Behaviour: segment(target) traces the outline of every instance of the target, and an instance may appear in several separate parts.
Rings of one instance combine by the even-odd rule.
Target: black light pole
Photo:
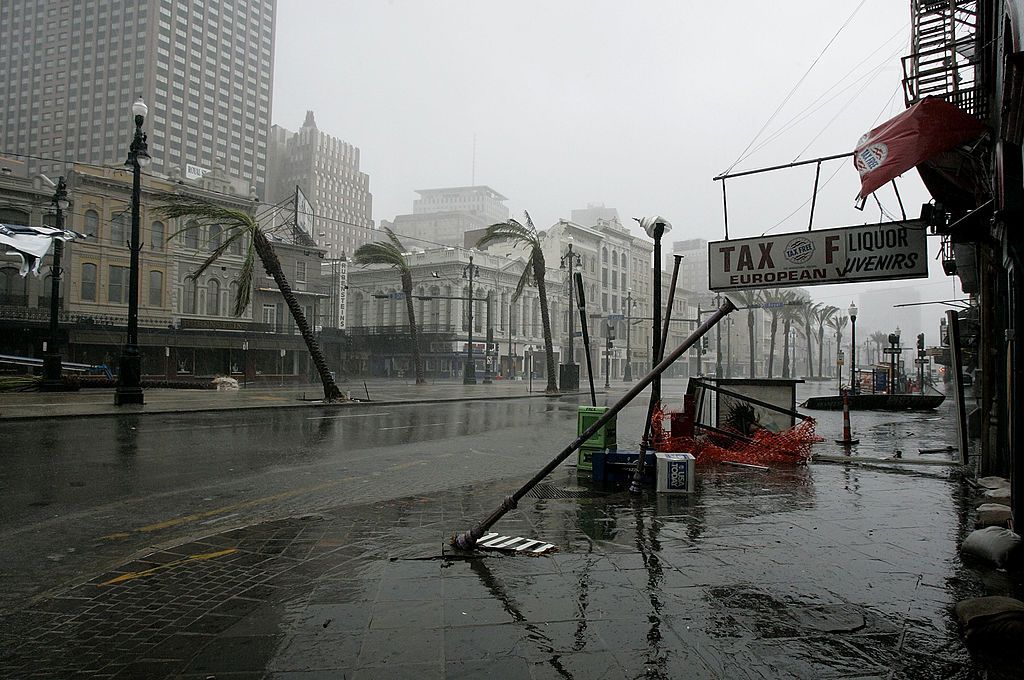
[[[568,287],[569,299],[568,322],[568,360],[563,362],[561,371],[559,388],[563,390],[579,390],[579,371],[575,361],[574,350],[574,328],[573,307],[574,301],[573,266],[582,266],[582,260],[580,255],[573,251],[572,236],[569,236],[568,241],[567,253],[560,258],[560,269],[568,269]]]
[[[852,301],[847,311],[851,320],[851,353],[850,362],[851,394],[857,395],[858,391],[856,372],[856,324],[858,309]]]
[[[469,263],[463,270],[463,278],[468,278],[469,283],[468,308],[468,336],[467,355],[463,379],[463,384],[476,384],[475,362],[473,356],[473,306],[475,302],[473,292],[474,278],[478,273],[478,267],[473,264],[473,256],[469,255]]]
[[[515,358],[513,344],[513,337],[514,325],[513,314],[515,302],[514,300],[509,303],[508,332],[508,348],[509,363],[508,380],[514,380],[516,372]]]
[[[133,185],[131,203],[132,221],[131,228],[127,341],[120,358],[118,378],[114,401],[115,405],[134,404],[144,404],[144,398],[141,386],[141,358],[138,347],[138,320],[140,233],[141,172],[150,162],[146,137],[142,127],[148,108],[141,97],[132,105],[135,125],[135,133],[125,165],[131,168],[133,173]]]
[[[614,334],[614,324],[608,323],[606,327],[606,363],[605,376],[606,378],[604,387],[609,389],[610,385],[609,383],[611,364],[611,358],[613,346]]]
[[[654,241],[654,270],[653,295],[652,367],[657,366],[661,357],[662,314],[661,285],[661,241],[664,234],[671,230],[671,224],[661,216],[653,216],[638,220],[641,226]],[[661,377],[659,372],[652,381],[652,402],[656,405],[660,402],[661,388]]]
[[[716,378],[723,378],[722,367],[722,359],[721,326],[716,324],[716,369],[715,374]],[[721,294],[716,292],[715,301],[716,307],[721,307]]]
[[[61,262],[63,250],[63,239],[54,237],[53,242],[54,249],[51,270],[51,292],[49,337],[47,349],[43,359],[43,377],[40,387],[40,391],[63,391],[62,372],[62,358],[59,350],[58,333],[59,300],[60,292],[60,280],[62,275]],[[56,209],[56,229],[64,230],[64,212],[69,206],[65,180],[62,175],[58,180],[52,201]]]
[[[631,359],[631,314],[633,302],[631,289],[627,293],[626,306],[626,329],[627,333],[626,340],[626,360],[623,372],[623,381],[628,382],[632,382]]]

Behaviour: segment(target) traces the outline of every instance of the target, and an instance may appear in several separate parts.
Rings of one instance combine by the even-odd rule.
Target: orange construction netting
[[[670,432],[665,431],[663,425],[665,413],[660,409],[655,412],[652,425],[653,443],[656,451],[671,452],[688,452],[693,454],[698,464],[710,464],[726,461],[763,466],[807,464],[811,457],[813,444],[825,440],[815,434],[815,422],[811,419],[805,420],[791,428],[778,432],[758,427],[750,436],[742,436],[735,432],[735,436],[710,432],[690,437],[673,437]]]

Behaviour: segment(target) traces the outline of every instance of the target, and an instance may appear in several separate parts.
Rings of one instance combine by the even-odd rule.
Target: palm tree
[[[778,326],[781,313],[784,307],[776,306],[769,307],[769,313],[771,318],[770,337],[770,343],[768,360],[767,375],[769,379],[773,377],[774,359]],[[765,293],[765,297],[766,301],[776,303],[780,302],[784,305],[792,299],[792,293],[788,291],[783,291],[779,289],[775,289]]]
[[[799,302],[799,298],[794,292],[786,291],[783,295],[786,305],[779,310],[779,315],[783,322],[784,344],[784,349],[782,373],[783,378],[795,377],[796,367],[791,365],[790,358],[790,332],[794,325],[794,323],[798,324],[802,317],[803,313],[801,307],[793,303]],[[802,330],[797,327],[797,333],[802,335]]]
[[[413,280],[403,245],[394,233],[388,227],[382,228],[389,241],[362,244],[354,253],[354,263],[361,265],[387,265],[399,272],[406,304],[415,370],[415,384],[420,385],[426,384],[418,339],[418,332],[415,317],[413,299]]]
[[[189,278],[195,280],[236,243],[245,244],[248,236],[248,246],[238,278],[237,292],[233,301],[232,315],[239,318],[251,302],[256,256],[264,268],[275,281],[306,345],[322,382],[326,401],[333,401],[342,397],[317,340],[285,276],[279,259],[268,238],[267,233],[254,216],[240,209],[223,206],[199,197],[174,194],[165,194],[159,197],[160,204],[155,211],[167,218],[193,220],[202,224],[221,226],[221,240],[219,245]],[[169,239],[195,226],[191,224],[171,235]]]
[[[755,310],[761,306],[763,298],[760,291],[756,290],[734,292],[730,294],[734,301],[734,304],[740,309],[747,308],[747,317],[749,348],[749,378],[756,378],[755,348],[754,339],[755,317]]]
[[[818,375],[820,377],[824,377],[823,366],[824,330],[825,326],[831,321],[839,311],[837,307],[829,305],[825,305],[820,307],[816,314],[816,320],[818,327]]]
[[[506,222],[496,223],[488,227],[485,233],[477,242],[477,247],[483,247],[491,243],[505,241],[522,246],[527,250],[527,262],[516,288],[513,298],[518,298],[528,283],[536,285],[538,292],[547,368],[546,394],[558,394],[556,379],[552,337],[546,292],[546,266],[541,244],[541,237],[538,233],[528,212],[524,211],[525,225],[511,218]]]
[[[849,317],[845,315],[836,315],[827,322],[828,327],[835,331],[837,352],[838,354],[838,348],[841,347],[842,337],[843,332],[849,321]]]
[[[807,373],[808,377],[815,377],[812,358],[813,354],[812,349],[812,325],[816,322],[818,311],[824,306],[820,303],[815,303],[807,300],[801,309],[800,317],[803,323],[803,330],[807,343]]]
[[[876,362],[881,364],[882,358],[882,349],[888,342],[888,338],[887,334],[881,331],[875,331],[869,336],[869,340],[876,344]]]

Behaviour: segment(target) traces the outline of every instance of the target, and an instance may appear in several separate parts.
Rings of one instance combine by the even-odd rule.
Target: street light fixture
[[[53,241],[54,250],[51,271],[51,286],[50,319],[48,350],[44,356],[43,377],[40,387],[40,391],[63,391],[62,372],[62,357],[59,350],[58,333],[59,300],[60,292],[60,280],[62,275],[61,262],[63,250],[63,239],[56,237]],[[70,206],[65,179],[62,175],[58,180],[52,202],[56,209],[56,229],[64,230],[64,212]]]
[[[141,129],[149,109],[140,96],[132,106],[135,125],[134,135],[125,165],[133,170],[133,183],[131,205],[132,222],[131,227],[127,340],[121,355],[114,401],[115,405],[134,404],[144,404],[144,398],[141,386],[141,358],[138,346],[138,325],[140,233],[141,171],[150,164],[146,134]]]
[[[660,363],[662,312],[661,279],[661,245],[662,237],[672,229],[671,222],[659,215],[637,219],[642,229],[654,240],[653,322],[652,359],[652,367]],[[652,383],[652,402],[657,405],[660,401],[661,389],[660,374]]]
[[[859,309],[852,301],[847,311],[851,321],[851,349],[850,366],[851,394],[858,394],[858,388],[856,376],[856,322]]]
[[[575,362],[574,349],[574,315],[573,311],[574,291],[573,266],[582,267],[582,259],[579,253],[573,251],[573,238],[571,234],[567,239],[568,243],[566,254],[560,258],[560,269],[568,269],[569,304],[568,315],[568,361],[562,363],[559,387],[563,390],[579,390],[579,370]]]
[[[632,319],[631,321],[632,308],[636,301],[632,299],[632,292],[630,288],[627,293],[625,318],[626,322],[626,353],[625,366],[623,370],[623,381],[628,382],[632,382],[631,359],[631,333]]]

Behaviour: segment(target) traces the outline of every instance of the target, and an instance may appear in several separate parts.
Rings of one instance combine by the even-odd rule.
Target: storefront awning
[[[901,174],[942,153],[981,136],[986,130],[984,124],[974,117],[944,100],[934,97],[927,97],[897,116],[870,131],[861,138],[854,151],[854,162],[861,178],[859,201]]]

